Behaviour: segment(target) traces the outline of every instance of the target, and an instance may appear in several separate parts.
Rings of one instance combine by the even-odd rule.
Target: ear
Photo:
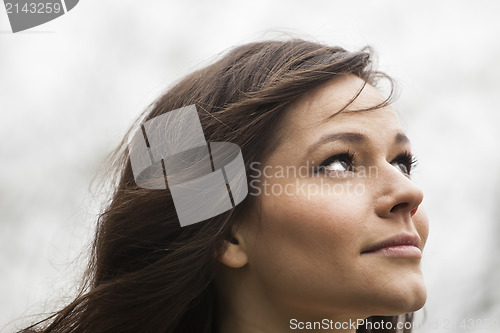
[[[229,241],[225,241],[227,246],[223,254],[219,257],[219,261],[225,265],[232,268],[240,268],[244,266],[248,263],[248,256],[245,247],[244,241],[242,235],[237,234]]]

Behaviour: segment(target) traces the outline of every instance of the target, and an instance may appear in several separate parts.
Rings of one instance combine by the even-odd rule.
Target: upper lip
[[[397,235],[377,243],[369,246],[360,253],[373,252],[385,248],[389,247],[402,246],[414,246],[420,248],[421,239],[418,235],[414,234],[399,234]]]

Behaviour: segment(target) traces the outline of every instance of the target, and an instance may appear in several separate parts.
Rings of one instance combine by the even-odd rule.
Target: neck
[[[355,333],[360,319],[354,316],[341,315],[326,311],[310,309],[302,304],[288,304],[275,299],[268,293],[252,284],[242,283],[238,288],[228,281],[224,281],[228,283],[223,283],[224,288],[219,288],[219,333],[279,333],[303,331],[310,333]],[[246,288],[241,288],[242,284]]]

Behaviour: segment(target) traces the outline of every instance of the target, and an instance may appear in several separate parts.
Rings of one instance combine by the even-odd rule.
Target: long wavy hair
[[[381,76],[392,82],[388,76],[373,69],[370,49],[350,53],[341,47],[333,47],[299,39],[283,41],[265,41],[246,44],[232,49],[216,62],[183,78],[145,110],[110,157],[106,178],[113,186],[109,201],[99,217],[91,255],[80,292],[72,301],[59,311],[28,327],[23,332],[63,333],[104,332],[137,333],[168,333],[173,332],[216,333],[218,325],[217,302],[214,280],[219,255],[224,251],[225,240],[231,240],[238,214],[243,214],[253,204],[250,196],[235,208],[208,220],[180,228],[170,191],[145,189],[137,186],[132,171],[127,144],[134,128],[150,119],[183,106],[196,104],[206,141],[233,142],[241,147],[247,170],[252,162],[262,161],[273,149],[278,139],[275,129],[288,106],[305,93],[340,75],[353,73],[374,86]],[[368,318],[371,323],[382,322],[412,322],[412,313],[400,316],[384,317],[377,316]],[[383,103],[369,109],[375,109],[388,104],[393,90]],[[371,332],[366,326],[357,332]],[[397,332],[393,329],[383,332]]]

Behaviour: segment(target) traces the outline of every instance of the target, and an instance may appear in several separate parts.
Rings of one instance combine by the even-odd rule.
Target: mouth
[[[422,252],[420,248],[421,240],[419,236],[415,234],[400,234],[387,239],[369,246],[360,253],[363,255],[378,255],[396,257],[414,257],[421,258]]]

